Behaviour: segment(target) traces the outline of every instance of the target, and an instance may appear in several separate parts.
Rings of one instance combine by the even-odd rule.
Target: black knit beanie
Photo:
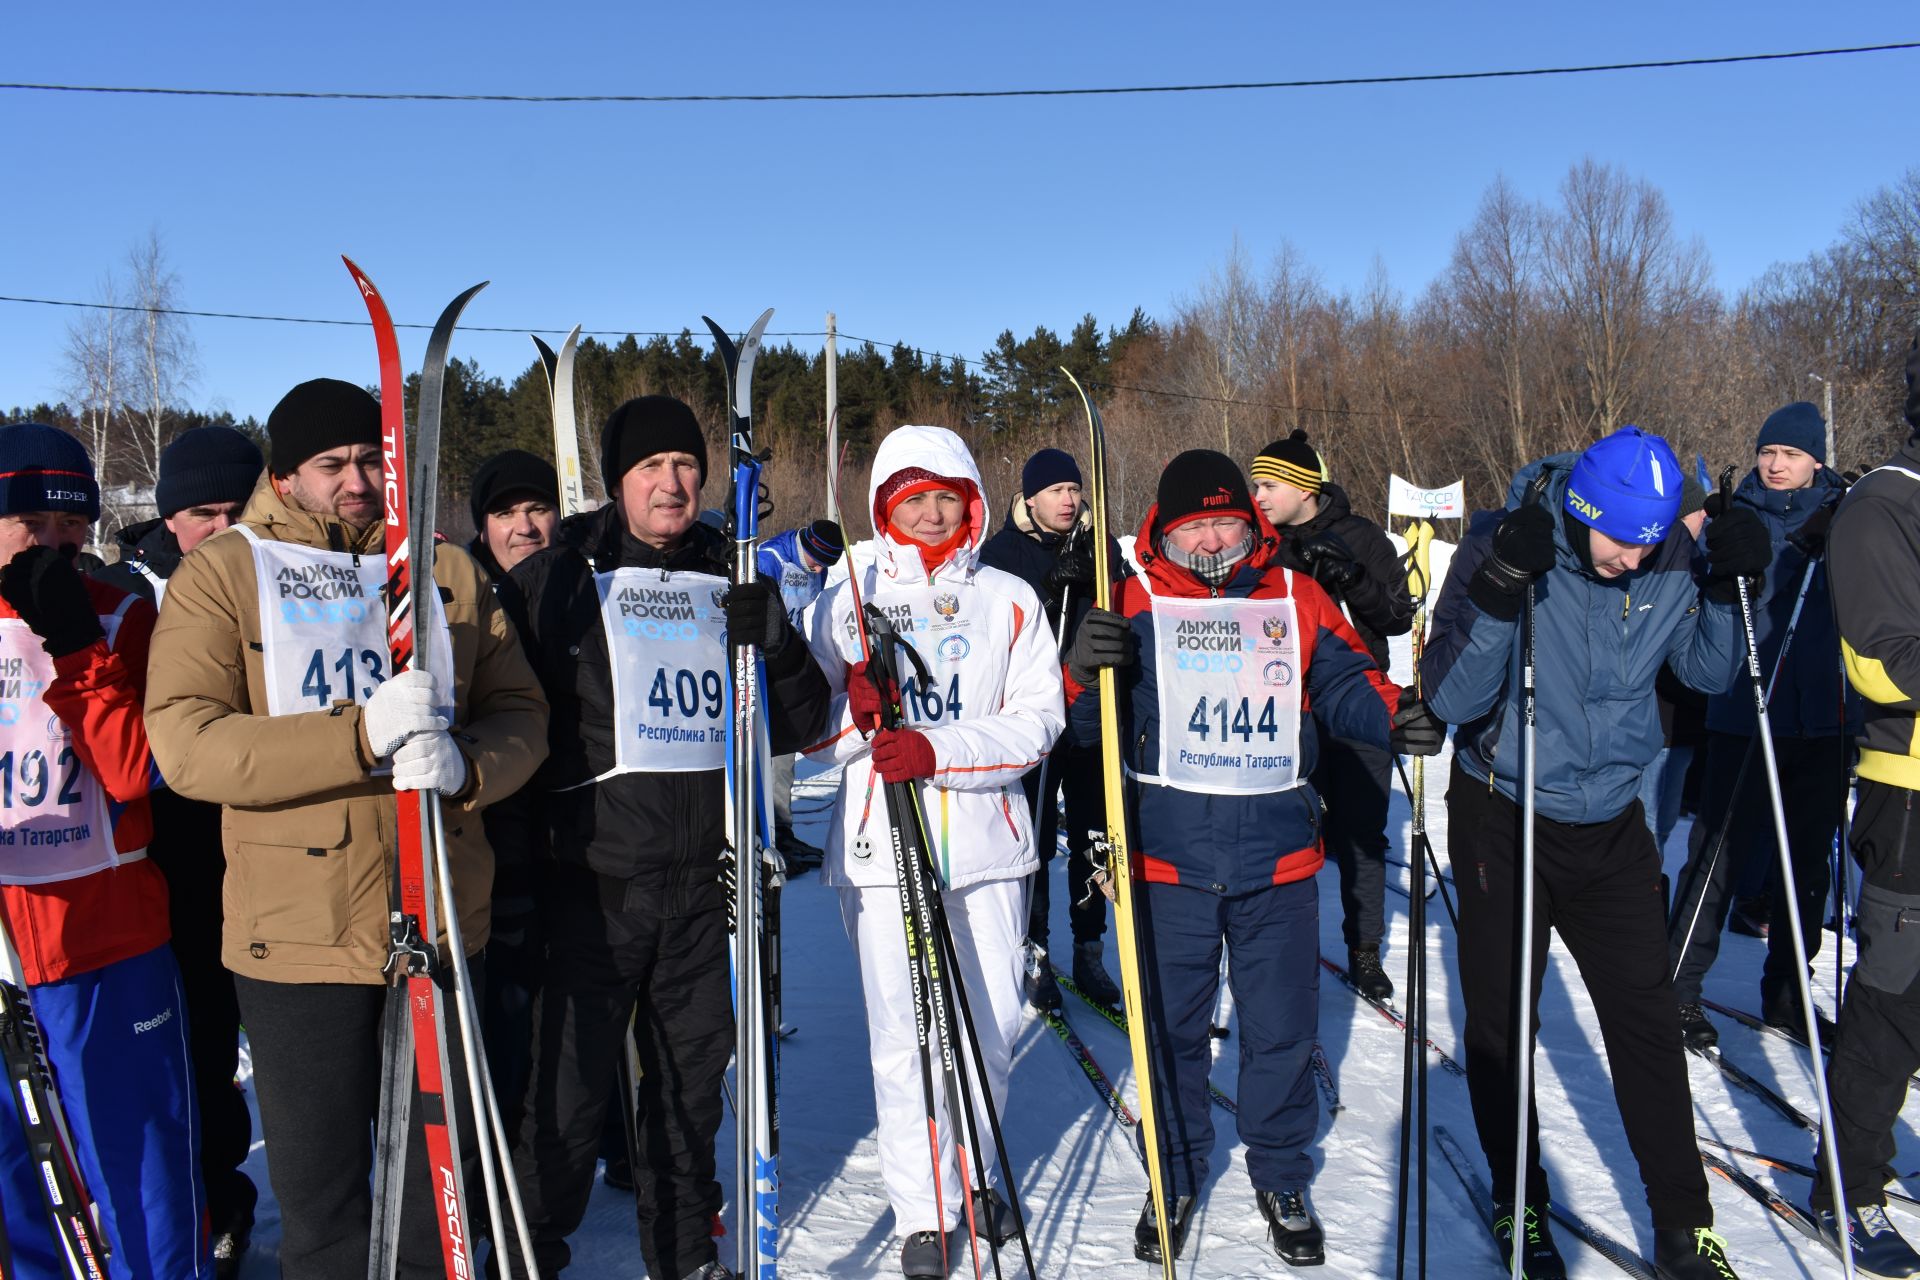
[[[1157,532],[1162,533],[1190,518],[1237,515],[1253,523],[1253,504],[1246,481],[1237,465],[1227,455],[1208,449],[1195,449],[1178,454],[1168,465],[1159,480],[1156,503]]]
[[[1904,413],[1907,421],[1915,433],[1920,433],[1920,336],[1916,336],[1911,347],[1905,369],[1907,392]]]
[[[707,472],[707,445],[693,410],[677,398],[661,395],[650,395],[628,400],[611,412],[603,428],[601,440],[602,481],[609,494],[617,497],[622,476],[637,463],[656,454],[673,451],[690,454],[697,460],[700,479],[703,485]]]
[[[380,403],[364,388],[338,379],[322,378],[305,382],[291,389],[270,413],[267,428],[270,444],[270,470],[276,476],[287,476],[315,455],[345,445],[382,444]]]
[[[1308,441],[1308,435],[1304,430],[1296,428],[1284,439],[1269,443],[1252,461],[1249,468],[1252,478],[1278,481],[1313,494],[1320,493],[1325,479],[1323,461]]]
[[[266,463],[255,441],[236,429],[213,425],[188,430],[166,446],[159,458],[159,477],[154,489],[157,512],[163,519],[189,507],[247,501]]]
[[[525,495],[543,499],[558,507],[559,497],[557,474],[553,465],[544,459],[525,450],[510,449],[485,459],[475,471],[471,485],[470,508],[475,530],[484,530],[486,516],[502,499],[516,495]]]
[[[798,531],[798,543],[812,560],[823,568],[830,568],[839,562],[844,552],[844,538],[840,525],[832,521],[821,519]]]

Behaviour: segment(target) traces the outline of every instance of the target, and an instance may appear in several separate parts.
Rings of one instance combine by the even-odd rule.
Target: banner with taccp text
[[[1451,519],[1460,519],[1465,517],[1464,479],[1457,480],[1448,485],[1436,488],[1423,488],[1412,484],[1397,475],[1390,475],[1388,514]]]

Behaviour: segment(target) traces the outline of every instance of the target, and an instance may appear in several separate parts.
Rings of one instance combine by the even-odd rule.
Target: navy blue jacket
[[[1769,701],[1770,726],[1774,737],[1820,737],[1836,735],[1842,728],[1839,638],[1834,623],[1828,572],[1824,563],[1816,563],[1788,653]],[[1839,503],[1847,487],[1831,469],[1822,468],[1807,489],[1776,491],[1766,489],[1756,470],[1750,472],[1734,493],[1734,502],[1752,511],[1767,524],[1774,556],[1760,595],[1754,602],[1755,636],[1763,682],[1772,678],[1782,639],[1808,565],[1807,556],[1787,541],[1818,509]],[[1735,688],[1709,699],[1706,727],[1713,732],[1750,736],[1755,732],[1756,719],[1749,681],[1738,681]],[[1848,731],[1858,731],[1860,712],[1858,698],[1849,691],[1845,720]]]
[[[1536,582],[1537,812],[1563,823],[1591,823],[1615,819],[1636,799],[1643,771],[1664,746],[1654,681],[1664,661],[1685,684],[1710,694],[1729,689],[1739,672],[1743,653],[1736,607],[1703,601],[1694,574],[1695,548],[1680,523],[1637,570],[1610,581],[1592,574],[1567,538],[1562,512],[1566,482],[1578,454],[1565,453],[1531,464],[1514,476],[1507,509],[1518,507],[1535,476],[1544,469],[1549,480],[1541,501],[1555,514],[1556,565]],[[1453,742],[1463,769],[1518,802],[1520,789],[1521,627],[1483,614],[1468,596],[1467,584],[1490,550],[1492,534],[1504,511],[1478,512],[1451,563],[1421,667],[1430,709],[1457,728]]]

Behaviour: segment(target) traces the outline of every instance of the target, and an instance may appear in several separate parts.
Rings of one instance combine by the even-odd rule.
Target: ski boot
[[[1725,1254],[1725,1240],[1709,1228],[1679,1228],[1675,1229],[1656,1229],[1654,1233],[1654,1263],[1657,1274],[1664,1280],[1739,1280]]]
[[[1062,994],[1044,946],[1030,940],[1023,947],[1025,954],[1026,996],[1029,1004],[1040,1013],[1056,1013],[1062,1008]]]
[[[1522,1244],[1523,1260],[1523,1275],[1526,1280],[1567,1280],[1566,1266],[1552,1238],[1548,1223],[1547,1205],[1543,1204],[1525,1206],[1525,1237]],[[1493,1216],[1493,1230],[1499,1245],[1504,1268],[1511,1269],[1514,1212],[1511,1203],[1496,1203]]]
[[[990,1240],[994,1246],[1004,1245],[1019,1234],[1012,1209],[995,1187],[982,1190],[976,1187],[973,1192],[973,1208],[975,1223],[981,1228],[980,1237],[983,1241]]]
[[[1072,974],[1075,984],[1093,1000],[1102,1004],[1117,1008],[1122,1006],[1122,993],[1103,966],[1103,944],[1099,938],[1074,943]]]
[[[1150,1192],[1136,1226],[1134,1252],[1136,1259],[1159,1265],[1163,1262],[1159,1240],[1153,1198]],[[1196,1198],[1190,1195],[1182,1195],[1173,1199],[1169,1236],[1176,1260],[1181,1255],[1196,1206]]]
[[[1715,1048],[1718,1042],[1717,1030],[1707,1017],[1702,1005],[1698,1003],[1686,1003],[1679,1006],[1679,1017],[1684,1047],[1699,1053]]]
[[[1256,1200],[1269,1229],[1269,1237],[1279,1257],[1290,1266],[1317,1266],[1325,1263],[1324,1232],[1312,1210],[1306,1189],[1300,1188],[1280,1192],[1256,1191]]]
[[[944,1280],[948,1273],[951,1235],[934,1229],[912,1233],[906,1239],[901,1250],[901,1269],[906,1280]]]
[[[1874,1276],[1903,1278],[1920,1275],[1920,1256],[1900,1234],[1888,1218],[1884,1205],[1861,1205],[1848,1211],[1848,1229],[1856,1271]],[[1837,1232],[1833,1210],[1813,1208],[1812,1212],[1825,1239],[1837,1248]]]
[[[1380,961],[1380,946],[1376,943],[1349,948],[1349,973],[1361,993],[1370,1000],[1383,1001],[1393,998],[1394,988]]]
[[[716,1260],[704,1264],[686,1275],[682,1280],[736,1280],[736,1274],[722,1263]]]
[[[1777,1029],[1804,1045],[1806,1035],[1804,1013],[1796,992],[1778,1000],[1763,1000],[1761,1021],[1767,1026]],[[1816,1024],[1822,1045],[1830,1049],[1833,1044],[1836,1028],[1834,1022],[1816,1008]]]
[[[791,827],[777,827],[775,845],[785,863],[789,875],[796,876],[810,870],[818,869],[824,861],[824,850],[800,839]]]

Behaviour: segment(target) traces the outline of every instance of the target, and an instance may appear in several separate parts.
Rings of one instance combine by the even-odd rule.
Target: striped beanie
[[[1286,484],[1311,494],[1319,494],[1328,478],[1323,460],[1309,443],[1307,433],[1302,429],[1295,428],[1285,439],[1269,443],[1252,461],[1248,470],[1255,481],[1268,480]]]
[[[93,467],[84,446],[72,435],[47,424],[27,422],[0,427],[0,515],[53,511],[77,513],[95,521],[100,513],[100,492]]]

